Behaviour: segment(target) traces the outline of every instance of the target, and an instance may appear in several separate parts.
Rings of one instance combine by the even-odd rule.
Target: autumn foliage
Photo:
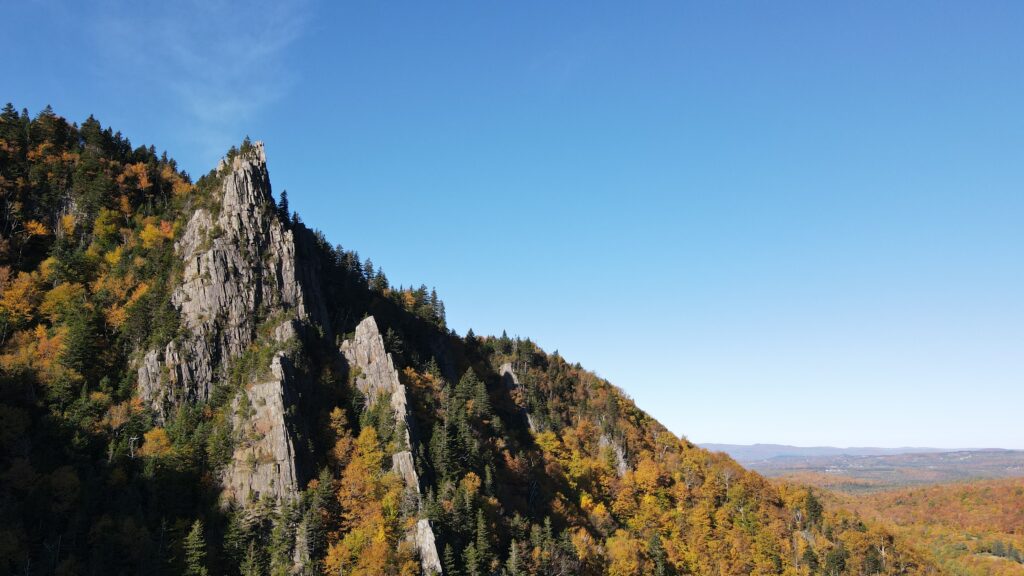
[[[460,336],[446,328],[444,305],[433,290],[392,286],[380,268],[305,227],[288,208],[285,193],[262,216],[276,219],[295,240],[302,264],[317,272],[325,322],[302,327],[293,355],[297,386],[285,409],[303,490],[280,500],[257,494],[239,495],[240,505],[223,496],[221,478],[238,445],[263,430],[238,429],[239,416],[253,410],[245,390],[273,357],[258,341],[225,363],[206,400],[186,399],[168,415],[158,415],[140,399],[135,376],[145,350],[163,351],[183,332],[171,295],[183,268],[173,245],[197,208],[217,209],[218,171],[194,181],[165,156],[132,143],[90,117],[77,127],[47,109],[34,117],[6,106],[0,118],[0,573],[100,574],[419,574],[421,562],[407,535],[419,520],[430,522],[445,573],[454,576],[605,575],[927,574],[932,566],[896,536],[898,531],[838,506],[803,486],[770,483],[721,454],[709,453],[665,429],[607,381],[521,338]],[[397,419],[387,400],[362,397],[338,352],[338,343],[371,313],[409,395],[410,419]],[[409,449],[422,486],[410,488],[392,469],[392,454]],[[287,310],[258,310],[252,314],[283,317]],[[507,363],[517,378],[500,372]]]

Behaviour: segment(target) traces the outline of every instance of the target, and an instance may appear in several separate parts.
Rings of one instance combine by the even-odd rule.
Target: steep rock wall
[[[323,303],[310,272],[299,266],[295,238],[275,212],[263,144],[258,142],[229,160],[222,160],[216,172],[221,184],[213,199],[219,200],[213,209],[199,208],[193,214],[174,247],[183,264],[181,278],[170,299],[180,315],[180,334],[162,349],[146,352],[137,371],[141,395],[163,421],[184,404],[208,401],[214,388],[227,382],[233,362],[257,345],[273,349],[272,362],[249,379],[232,401],[232,422],[235,451],[223,477],[226,497],[244,503],[267,494],[279,499],[295,495],[299,480],[294,443],[286,421],[287,408],[300,383],[294,381],[287,344],[298,338],[304,326],[324,321]]]
[[[506,362],[500,366],[499,373],[506,388],[511,392],[521,391],[522,387],[511,363]],[[521,409],[530,431],[535,432],[537,431],[532,417],[529,411],[526,407],[522,407]],[[525,403],[525,399],[522,401]]]
[[[403,478],[407,489],[415,491],[418,498],[420,493],[419,479],[415,467],[412,452],[415,440],[413,420],[408,408],[406,388],[401,382],[391,356],[386,350],[376,321],[371,315],[357,325],[353,338],[342,343],[340,348],[354,376],[353,382],[357,389],[366,396],[370,404],[386,398],[395,413],[396,422],[403,422],[405,426],[405,450],[401,450],[392,455],[392,470]],[[425,574],[442,573],[442,568],[437,550],[433,531],[428,520],[422,517],[406,536],[414,543],[420,555],[422,569]]]

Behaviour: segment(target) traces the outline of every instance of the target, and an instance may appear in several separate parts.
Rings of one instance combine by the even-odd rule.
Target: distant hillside
[[[934,484],[979,479],[1024,477],[1024,451],[1000,450],[977,450],[971,451],[926,452],[879,455],[785,456],[742,462],[748,467],[768,477],[780,478],[846,492],[887,489],[913,485]]]
[[[946,573],[968,576],[1024,576],[1024,477],[912,487],[853,495],[838,495],[837,499],[843,506],[857,511],[864,517],[886,525],[931,555],[936,564]]]
[[[871,456],[947,452],[950,449],[906,447],[897,448],[855,447],[845,448],[825,446],[811,447],[803,447],[775,444],[763,444],[743,445],[707,443],[699,445],[705,449],[717,452],[724,452],[740,463],[750,463],[779,458],[798,458],[844,456]]]

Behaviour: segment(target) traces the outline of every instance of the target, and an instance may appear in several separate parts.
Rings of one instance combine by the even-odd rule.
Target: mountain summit
[[[137,148],[90,117],[78,128],[47,110],[33,119],[8,105],[0,116],[0,188],[4,205],[0,268],[0,573],[115,574],[446,574],[450,575],[923,574],[932,571],[917,553],[882,529],[844,511],[827,507],[806,487],[771,483],[722,454],[710,453],[670,433],[610,383],[525,339],[455,334],[446,327],[443,302],[430,289],[392,286],[380,269],[307,228],[272,191],[264,146],[247,141],[196,182],[152,148]]]

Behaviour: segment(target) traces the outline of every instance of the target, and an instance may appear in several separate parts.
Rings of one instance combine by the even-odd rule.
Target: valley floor
[[[1024,478],[983,479],[904,487],[883,486],[845,475],[801,473],[785,477],[787,481],[809,483],[827,491],[827,500],[884,526],[926,555],[947,574],[958,576],[1024,576]]]

